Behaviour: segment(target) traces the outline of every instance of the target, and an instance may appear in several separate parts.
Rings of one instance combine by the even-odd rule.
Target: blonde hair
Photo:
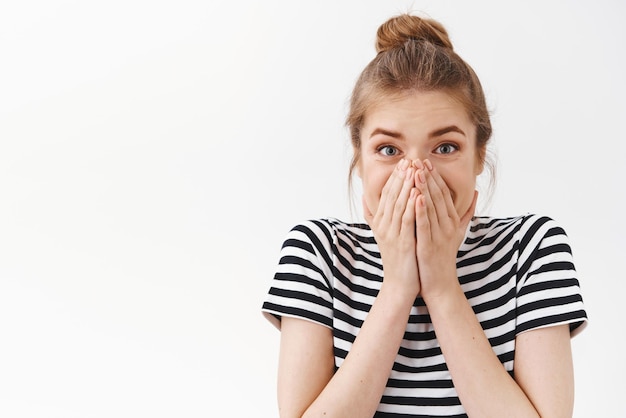
[[[349,181],[350,187],[354,171],[361,157],[361,132],[367,110],[386,99],[410,92],[444,91],[463,105],[476,128],[476,144],[477,154],[480,164],[487,167],[493,175],[495,168],[491,162],[487,160],[487,145],[492,133],[491,123],[483,90],[479,80],[472,68],[454,52],[452,44],[445,28],[437,21],[408,14],[401,14],[388,20],[378,28],[376,42],[377,55],[363,70],[353,89],[346,124],[349,128],[353,150],[353,155],[349,170]]]

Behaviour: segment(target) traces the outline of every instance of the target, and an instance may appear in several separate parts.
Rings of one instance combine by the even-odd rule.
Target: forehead
[[[452,95],[442,91],[406,91],[399,94],[387,95],[379,98],[365,113],[363,123],[363,133],[381,126],[392,129],[417,128],[430,129],[437,128],[447,124],[462,125],[469,131],[474,131],[472,122],[464,105]]]

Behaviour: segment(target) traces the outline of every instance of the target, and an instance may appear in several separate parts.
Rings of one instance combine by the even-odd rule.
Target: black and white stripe
[[[514,374],[515,338],[519,333],[533,329],[560,324],[569,324],[572,333],[579,332],[587,321],[567,235],[551,218],[533,215],[511,218],[475,217],[468,228],[466,238],[458,251],[457,271],[461,285],[495,352],[508,372]],[[281,316],[300,317],[333,329],[336,368],[341,366],[380,288],[383,278],[381,258],[371,229],[366,224],[350,224],[334,219],[321,219],[304,222],[290,231],[283,245],[278,267],[262,309],[265,315],[279,328]],[[411,312],[402,344],[375,417],[408,417],[465,416],[440,349],[427,309],[421,298],[417,298]]]

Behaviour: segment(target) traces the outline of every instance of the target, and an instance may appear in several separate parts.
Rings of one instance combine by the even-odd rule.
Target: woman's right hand
[[[279,401],[281,417],[311,417],[330,416],[371,417],[376,413],[404,336],[411,309],[420,288],[417,265],[415,225],[415,201],[418,193],[414,181],[415,169],[404,159],[393,171],[383,187],[378,205],[373,214],[364,199],[364,215],[373,232],[381,254],[384,271],[383,283],[340,367],[335,371],[332,331],[325,326],[298,318],[283,318],[279,367]]]
[[[373,214],[363,198],[364,217],[372,230],[380,251],[384,272],[384,284],[397,284],[405,290],[413,293],[416,298],[420,290],[416,253],[415,212],[415,204],[419,189],[415,189],[414,176],[415,171],[410,161],[403,159],[396,166],[382,190],[378,207]]]

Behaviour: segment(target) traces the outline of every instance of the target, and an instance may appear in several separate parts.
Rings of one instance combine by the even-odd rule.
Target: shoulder
[[[317,239],[332,242],[338,237],[348,238],[353,240],[365,242],[373,242],[373,234],[369,226],[363,223],[352,223],[333,218],[318,218],[303,221],[297,224],[291,229],[290,234],[293,235],[302,234],[310,239]]]
[[[549,216],[537,214],[525,214],[520,216],[504,218],[482,217],[477,217],[473,219],[469,229],[469,233],[465,243],[467,253],[475,252],[481,254],[488,251],[492,255],[500,258],[505,254],[517,259],[518,269],[518,275],[522,277],[535,271],[551,269],[573,270],[572,252],[567,235],[559,223]]]
[[[555,219],[545,215],[535,214],[528,214],[521,217],[521,224],[522,226],[521,230],[525,233],[529,233],[533,234],[538,232],[539,233],[565,233],[565,232]]]
[[[544,215],[534,214],[525,214],[520,216],[503,217],[476,216],[471,221],[463,244],[460,249],[461,256],[488,252],[501,255],[505,252],[512,251],[522,255],[540,246],[550,242],[559,242],[567,245],[567,237],[562,227],[552,218]]]
[[[292,227],[288,234],[283,246],[297,246],[306,249],[311,252],[324,253],[332,253],[334,248],[342,243],[349,243],[353,246],[361,246],[375,245],[373,233],[367,224],[361,223],[352,223],[333,218],[318,218],[302,221]]]
[[[562,251],[570,253],[569,241],[566,233],[562,226],[554,219],[548,216],[535,214],[524,215],[520,229],[520,238],[519,245],[521,254],[532,252],[539,248],[551,248],[556,251]]]
[[[515,231],[521,237],[540,235],[548,235],[561,234],[565,235],[563,228],[552,218],[546,215],[534,214],[525,214],[523,215],[508,217],[500,217],[478,216],[474,217],[470,223],[468,236],[474,239],[507,231]]]
[[[525,216],[505,217],[475,216],[471,221],[468,227],[465,240],[460,249],[461,253],[470,252],[479,248],[492,247],[499,248],[504,245],[508,246],[514,244],[518,241],[519,232]]]

